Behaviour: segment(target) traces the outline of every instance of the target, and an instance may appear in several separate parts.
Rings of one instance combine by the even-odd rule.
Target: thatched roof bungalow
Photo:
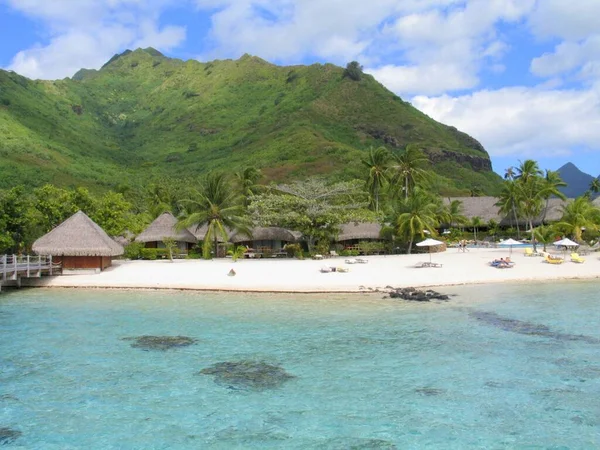
[[[499,207],[495,204],[500,200],[495,197],[456,197],[444,199],[444,203],[447,204],[454,200],[458,200],[462,203],[463,209],[463,215],[470,220],[475,217],[479,217],[486,223],[493,220],[504,226],[515,226],[516,224],[511,215],[505,216],[500,214]],[[548,204],[548,208],[544,216],[544,211],[534,221],[534,226],[540,225],[543,219],[547,222],[552,222],[560,220],[562,213],[562,207],[572,200],[570,198],[565,201],[558,198],[550,198]],[[524,219],[520,217],[519,224],[523,226],[527,225]]]
[[[282,252],[283,248],[286,244],[296,242],[296,237],[293,232],[287,229],[279,227],[256,227],[251,230],[251,236],[248,236],[242,233],[237,233],[230,237],[231,242],[238,244],[245,245],[254,249],[258,252],[263,253],[263,252],[274,253]]]
[[[103,270],[110,265],[113,257],[122,255],[124,251],[123,247],[111,238],[94,222],[83,212],[79,211],[49,232],[35,241],[32,248],[37,255],[51,255],[54,262],[61,263],[63,269],[88,269]]]
[[[178,248],[182,251],[186,251],[197,243],[197,238],[188,230],[184,228],[180,229],[177,226],[177,219],[169,212],[164,212],[151,223],[141,234],[136,237],[134,241],[144,243],[146,248],[164,248],[164,239],[173,239],[177,244]]]
[[[193,235],[194,235],[198,242],[203,242],[205,238],[209,225],[205,224],[199,227],[193,226],[188,227],[188,231]],[[227,234],[229,239],[233,234],[230,229],[226,229]],[[221,236],[218,236],[218,242],[223,243],[225,242]]]
[[[357,244],[361,241],[365,241],[380,240],[382,227],[381,224],[372,222],[366,223],[351,222],[341,226],[341,230],[338,236],[337,241],[347,246]]]

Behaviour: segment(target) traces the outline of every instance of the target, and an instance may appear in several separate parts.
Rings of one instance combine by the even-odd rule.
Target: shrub
[[[143,250],[144,246],[144,244],[139,242],[131,242],[131,243],[124,247],[124,257],[128,259],[140,259],[141,257],[141,250]]]
[[[157,254],[157,250],[159,249],[147,248],[142,248],[140,252],[141,258],[145,260],[156,260],[158,255]]]
[[[347,77],[355,81],[360,81],[362,77],[363,73],[363,66],[361,65],[356,61],[351,61],[353,62],[348,63],[344,72],[344,77]]]
[[[287,244],[284,246],[284,250],[288,255],[290,257],[295,257],[299,259],[303,259],[303,253],[302,248],[300,244]]]

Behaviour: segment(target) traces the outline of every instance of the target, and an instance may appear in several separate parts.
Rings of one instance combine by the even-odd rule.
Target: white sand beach
[[[546,264],[541,257],[525,257],[522,249],[512,251],[512,260],[516,263],[513,268],[499,269],[487,265],[492,259],[509,256],[509,249],[471,249],[466,254],[453,249],[445,252],[432,255],[432,260],[443,265],[439,268],[416,268],[415,264],[422,261],[429,261],[429,255],[423,254],[366,257],[368,264],[346,264],[344,256],[319,260],[270,259],[262,260],[240,260],[234,263],[231,259],[208,261],[201,260],[151,261],[115,261],[112,267],[100,273],[62,276],[23,280],[23,286],[56,287],[180,289],[261,292],[293,292],[304,293],[327,292],[357,292],[389,286],[398,287],[423,287],[506,282],[528,282],[570,279],[600,278],[600,254],[593,253],[585,257],[585,264],[570,263],[569,253],[563,265]],[[319,269],[324,266],[349,268],[347,273],[321,273]],[[232,268],[236,271],[236,277],[227,275]]]

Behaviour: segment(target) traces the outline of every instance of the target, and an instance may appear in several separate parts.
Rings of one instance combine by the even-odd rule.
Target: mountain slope
[[[576,166],[572,163],[568,162],[557,170],[563,180],[567,183],[566,187],[560,189],[567,197],[574,198],[582,195],[588,191],[590,184],[594,179],[594,177],[588,174],[583,172]]]
[[[456,193],[477,186],[490,194],[497,188],[499,177],[492,172],[489,156],[477,141],[456,129],[436,122],[396,96],[367,74],[358,82],[344,77],[343,69],[330,65],[280,67],[247,55],[235,61],[229,60],[204,63],[167,58],[151,48],[116,55],[100,70],[81,70],[71,78],[50,82],[29,80],[13,73],[0,71],[0,185],[6,186],[21,181],[36,183],[50,181],[60,184],[82,184],[98,188],[113,186],[126,180],[144,180],[161,175],[182,177],[193,176],[214,168],[228,169],[249,165],[261,167],[268,179],[279,181],[321,174],[337,179],[362,177],[361,160],[370,146],[384,145],[392,149],[400,149],[410,143],[420,144],[434,163],[440,191]]]

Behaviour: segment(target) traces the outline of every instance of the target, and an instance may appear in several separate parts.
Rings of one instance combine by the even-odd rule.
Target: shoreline
[[[512,260],[516,262],[515,267],[508,269],[497,269],[488,265],[489,260],[508,256],[508,249],[473,249],[466,253],[451,251],[432,254],[432,259],[444,266],[437,268],[415,268],[416,263],[429,260],[429,254],[378,256],[367,257],[370,263],[347,265],[343,256],[319,261],[309,260],[245,260],[234,263],[230,260],[177,260],[172,263],[168,261],[115,261],[113,267],[96,274],[83,274],[27,279],[22,280],[21,287],[129,290],[162,290],[237,293],[294,294],[364,294],[383,293],[387,285],[396,288],[437,288],[459,286],[491,285],[501,283],[553,282],[599,279],[600,275],[600,255],[593,254],[586,256],[585,264],[577,264],[569,261],[557,266],[546,264],[540,257],[526,257],[518,250],[512,251]],[[323,266],[350,268],[348,273],[322,273],[318,270]],[[232,277],[226,275],[232,267],[238,274]]]

